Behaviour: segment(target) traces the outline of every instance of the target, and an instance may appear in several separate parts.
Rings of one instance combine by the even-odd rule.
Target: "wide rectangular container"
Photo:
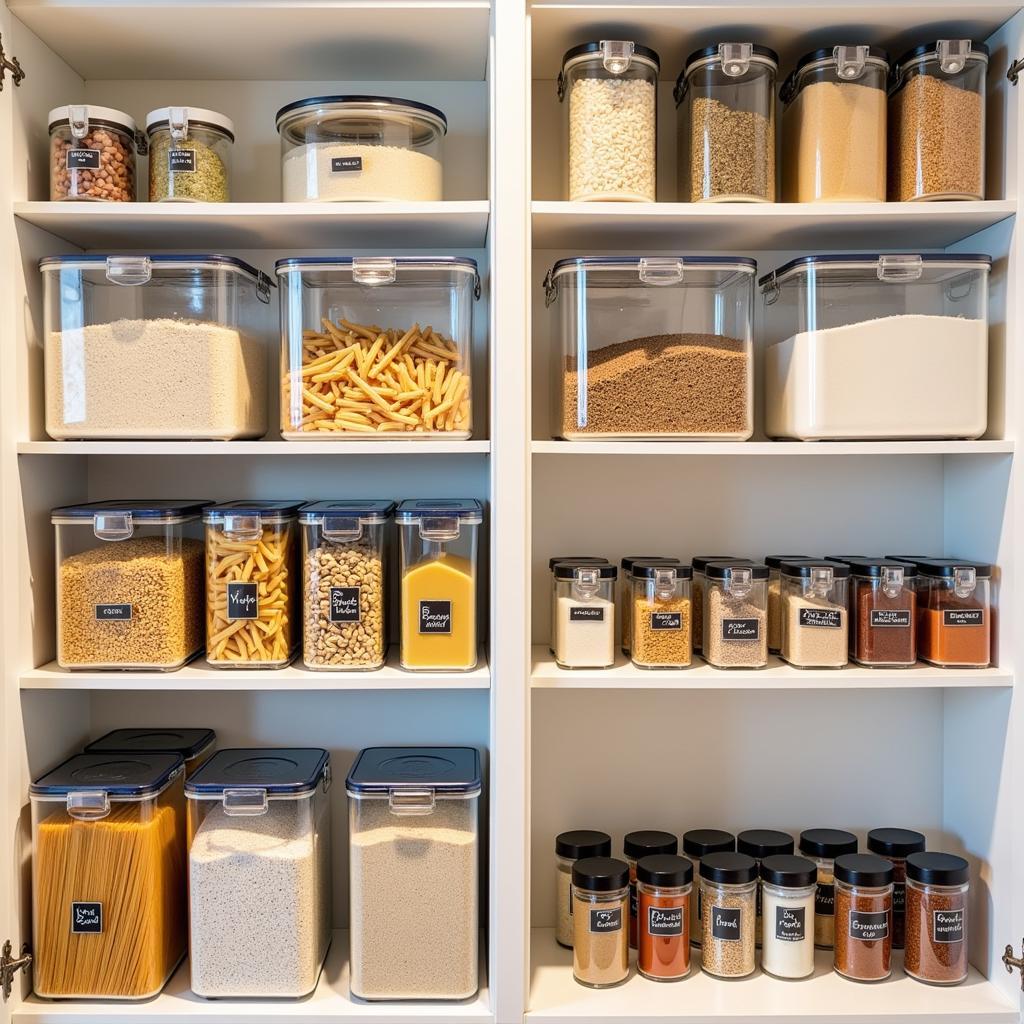
[[[84,255],[47,257],[40,262],[44,291],[45,414],[47,435],[56,439],[226,439],[260,437],[267,430],[265,337],[273,331],[270,278],[241,260],[219,255]]]
[[[454,1000],[472,997],[478,989],[479,896],[479,798],[483,785],[478,751],[463,747],[379,747],[362,750],[349,773],[346,786],[349,799],[351,978],[352,996],[370,1000]]]
[[[281,433],[285,439],[337,438],[466,439],[472,434],[471,360],[474,300],[481,294],[476,261],[459,257],[305,257],[279,260],[274,267],[281,286]]]
[[[116,729],[93,741],[84,748],[84,753],[117,754],[136,754],[169,753],[177,754],[184,759],[186,778],[200,767],[211,754],[216,741],[216,735],[211,728],[155,728],[128,728]]]
[[[558,261],[545,278],[547,306],[554,306],[554,433],[568,440],[615,438],[747,440],[753,431],[752,305],[756,264],[752,259],[718,256],[678,257],[575,257]]]
[[[221,750],[187,781],[189,894],[189,946],[192,992],[203,997],[304,997],[315,989],[331,938],[330,758],[326,750],[315,748],[286,749],[256,748]]]
[[[766,343],[763,372],[767,435],[805,440],[979,438],[988,425],[988,277],[992,259],[985,254],[885,254],[807,256],[792,261],[759,280],[765,309]]]
[[[33,987],[36,995],[46,998],[141,1000],[157,996],[186,952],[184,763],[178,754],[114,754],[86,753],[74,756],[31,785],[33,856]]]

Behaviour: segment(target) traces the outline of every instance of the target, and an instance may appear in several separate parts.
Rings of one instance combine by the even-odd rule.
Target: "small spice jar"
[[[692,658],[691,621],[691,594],[692,570],[690,566],[668,564],[661,562],[635,562],[631,570],[632,596],[627,616],[632,621],[631,638],[631,658],[634,665],[643,668],[674,668],[689,667]]]
[[[702,912],[702,970],[717,977],[738,978],[751,974],[755,968],[755,925],[758,866],[753,858],[741,853],[711,853],[701,862],[700,873]]]
[[[766,858],[760,866],[764,926],[762,944],[762,969],[773,976],[788,979],[805,978],[814,972],[814,929],[817,868],[811,860],[797,856],[776,855]]]
[[[838,668],[848,664],[848,630],[847,587],[850,570],[848,565],[824,561],[785,562],[781,563],[782,633],[781,655],[788,663],[800,668]]]
[[[942,559],[918,562],[919,577],[917,597],[919,655],[924,660],[941,667],[988,667],[991,659],[991,628],[990,583],[991,565]]]
[[[211,202],[230,202],[230,167],[234,136],[233,121],[224,115],[208,109],[184,107],[164,107],[151,111],[146,119],[149,142],[149,198],[151,202],[176,201]]]
[[[645,857],[659,855],[674,855],[678,853],[678,841],[675,835],[660,830],[638,830],[625,834],[623,845],[624,855],[629,867],[630,905],[629,936],[629,946],[637,949],[638,935],[638,898],[636,886],[636,871],[638,861]]]
[[[790,855],[794,853],[794,840],[788,833],[769,829],[752,829],[741,832],[737,837],[737,851],[754,859],[759,870],[762,860],[770,856]],[[760,947],[762,936],[762,892],[758,885],[756,905],[756,944]]]
[[[568,556],[553,556],[549,559],[548,568],[551,580],[550,606],[551,604],[550,621],[549,650],[553,655],[556,630],[557,595],[557,586],[554,571],[554,566],[560,562],[580,564],[607,564],[608,560],[600,556],[588,556],[570,555]]]
[[[576,981],[591,988],[611,987],[627,980],[629,967],[627,918],[630,868],[625,862],[613,858],[597,857],[578,860],[572,870],[573,920],[573,973]]]
[[[906,859],[912,854],[926,851],[926,838],[922,833],[912,830],[900,828],[878,828],[870,831],[867,838],[867,847],[870,852],[889,861],[893,868],[893,915],[892,944],[894,949],[903,949],[905,941],[906,866]]]
[[[572,889],[572,868],[577,860],[596,857],[611,857],[611,837],[604,832],[592,830],[573,830],[557,835],[555,843],[556,865],[556,939],[559,944],[568,948],[573,947],[573,925],[574,919]]]
[[[650,563],[681,564],[678,558],[661,556],[629,555],[622,558],[620,564],[618,617],[621,625],[621,652],[628,657],[631,653],[632,633],[632,620],[631,609],[633,601],[632,572],[634,564],[641,562]]]
[[[682,838],[683,852],[693,864],[694,874],[697,881],[696,892],[690,903],[690,929],[691,943],[699,948],[702,941],[702,901],[699,881],[700,875],[700,864],[703,858],[713,853],[724,852],[735,852],[736,840],[734,835],[726,831],[715,829],[697,829],[686,832]]]
[[[720,668],[761,668],[767,664],[767,566],[748,563],[709,562],[705,567],[703,656],[710,665]]]
[[[690,938],[689,931],[693,873],[693,864],[684,857],[669,855],[656,855],[643,858],[637,863],[638,919],[639,927],[637,968],[643,976],[659,981],[674,981],[684,977],[690,972]]]
[[[564,668],[604,668],[614,665],[615,614],[614,587],[618,570],[611,564],[557,563],[553,569],[556,607],[554,656],[558,665]]]
[[[840,974],[855,981],[877,981],[887,978],[891,972],[893,902],[892,865],[885,859],[869,854],[848,854],[835,859],[835,923],[834,968]]]
[[[814,943],[818,948],[832,949],[834,944],[834,917],[835,907],[834,884],[834,862],[837,857],[857,852],[858,844],[857,837],[847,831],[823,828],[815,828],[802,831],[799,841],[799,852],[814,861],[817,871],[817,886],[815,898]]]
[[[50,143],[50,201],[83,200],[118,202],[134,202],[136,198],[136,151],[145,152],[144,140],[137,132],[135,121],[125,113],[115,109],[92,105],[74,105],[52,109],[48,115]]]
[[[705,571],[708,563],[713,562],[741,563],[746,564],[748,560],[729,555],[698,555],[692,557],[692,568],[693,572],[691,589],[692,601],[692,643],[694,652],[701,653],[703,644],[703,613],[705,582]]]
[[[811,560],[813,556],[805,555],[769,555],[764,558],[764,564],[768,566],[769,572],[767,594],[767,621],[768,651],[773,654],[778,654],[781,647],[782,622],[781,581],[780,565],[785,561],[800,561]]]
[[[969,863],[959,856],[935,852],[920,852],[909,855],[906,864],[906,948],[904,965],[907,974],[921,981],[939,985],[955,985],[964,981],[968,974],[968,921]]]
[[[881,667],[903,667],[915,664],[917,656],[916,568],[906,563],[889,559],[851,557],[848,562],[851,574],[849,649],[852,659],[862,665]]]

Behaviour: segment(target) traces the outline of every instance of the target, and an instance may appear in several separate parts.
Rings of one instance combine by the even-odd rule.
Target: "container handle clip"
[[[684,273],[683,259],[663,258],[645,258],[640,258],[638,274],[640,281],[653,286],[667,286],[682,282]]]
[[[133,518],[130,512],[124,513],[98,513],[93,518],[93,524],[94,534],[98,539],[106,541],[122,541],[131,538],[133,534]]]
[[[833,51],[833,55],[836,61],[838,77],[845,81],[854,81],[862,76],[871,50],[867,45],[858,45],[856,46],[836,46]]]
[[[399,789],[391,788],[389,792],[389,807],[392,813],[399,816],[426,815],[432,813],[435,807],[435,793],[433,789]]]
[[[737,78],[741,77],[747,73],[753,53],[753,43],[721,43],[719,47],[719,55],[722,65],[722,71],[727,77]]]
[[[898,595],[902,588],[904,583],[904,569],[901,567],[887,566],[883,566],[881,570],[882,590],[887,597],[894,600]]]
[[[266,814],[269,808],[268,795],[266,789],[260,788],[244,789],[225,789],[222,794],[222,804],[225,814],[229,816],[256,816]]]
[[[950,75],[959,73],[964,70],[972,50],[972,42],[968,38],[958,40],[938,40],[936,49],[942,72]]]
[[[456,517],[431,517],[421,519],[419,530],[420,536],[423,540],[434,542],[450,542],[458,539],[460,535],[460,520]]]
[[[99,820],[109,815],[110,811],[110,804],[108,792],[101,790],[95,791],[81,791],[68,793],[66,797],[66,809],[69,816],[78,820]]]
[[[170,107],[168,113],[168,121],[172,139],[176,142],[180,142],[187,138],[189,125],[188,108],[180,107]]]
[[[223,518],[224,531],[226,535],[246,540],[258,540],[262,535],[262,518],[258,515],[237,515],[227,514]]]
[[[672,598],[675,593],[677,578],[676,569],[669,567],[657,568],[655,572],[655,592],[657,597],[662,600],[667,600]]]
[[[73,137],[79,140],[85,138],[89,131],[89,127],[87,107],[78,105],[69,107],[69,124],[71,131]]]
[[[832,588],[834,581],[834,573],[832,568],[824,566],[816,566],[811,568],[809,591],[819,595],[824,595]]]
[[[354,282],[372,287],[376,287],[393,283],[396,278],[396,261],[390,258],[378,257],[361,257],[352,259],[352,276]]]
[[[958,598],[964,599],[973,594],[976,588],[976,571],[974,567],[958,566],[954,570],[954,592]]]
[[[894,283],[914,281],[920,279],[923,273],[923,262],[920,255],[884,255],[879,258],[877,266],[877,276],[880,281]]]
[[[607,40],[601,40],[600,45],[602,53],[602,63],[605,70],[614,75],[620,75],[626,72],[630,66],[636,45],[631,41]]]
[[[353,542],[359,540],[363,532],[361,520],[356,517],[325,515],[322,521],[322,534],[325,539],[337,542]]]
[[[148,256],[113,256],[106,259],[106,277],[111,283],[124,286],[136,286],[148,283],[152,276],[152,263]]]
[[[745,597],[752,589],[752,574],[749,568],[739,566],[731,567],[725,582],[725,588],[727,592],[734,596],[741,598]]]
[[[574,572],[574,590],[581,595],[585,597],[590,597],[597,593],[599,588],[600,580],[598,571],[589,567],[577,567]]]

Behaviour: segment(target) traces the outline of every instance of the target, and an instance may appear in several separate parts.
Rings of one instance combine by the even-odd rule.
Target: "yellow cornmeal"
[[[473,566],[469,560],[451,555],[444,556],[419,563],[404,573],[401,583],[401,662],[403,667],[415,669],[445,669],[468,670],[475,666],[477,657],[476,638],[476,599]],[[424,601],[436,609],[436,603],[450,602],[450,619],[446,624],[448,632],[425,631],[421,618],[430,610],[423,607]]]
[[[673,597],[667,600],[650,600],[643,596],[636,596],[633,600],[631,653],[633,660],[639,664],[662,667],[690,666],[692,657],[691,630],[691,600],[686,597]],[[680,629],[655,628],[656,617],[667,613],[679,615]]]

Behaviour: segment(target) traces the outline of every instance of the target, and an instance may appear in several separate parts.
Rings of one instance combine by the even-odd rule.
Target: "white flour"
[[[325,200],[424,201],[438,201],[442,199],[442,164],[428,153],[397,146],[332,143],[311,143],[294,148],[285,155],[283,162],[283,201],[290,202]],[[332,170],[332,160],[339,157],[360,158],[361,170]]]

